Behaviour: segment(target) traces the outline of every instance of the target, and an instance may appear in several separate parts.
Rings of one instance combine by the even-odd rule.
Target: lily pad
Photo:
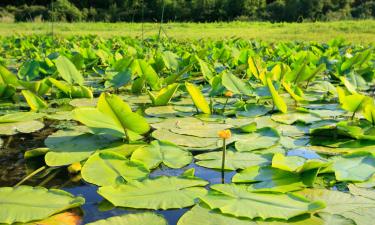
[[[231,170],[244,169],[251,166],[260,165],[267,165],[271,163],[270,158],[264,155],[256,154],[248,152],[241,152],[227,151],[226,153],[225,170]],[[210,153],[205,153],[195,156],[195,159],[200,160],[196,164],[203,167],[215,169],[221,169],[222,159],[222,152],[208,152]]]
[[[153,141],[149,146],[136,150],[132,155],[131,160],[133,161],[142,163],[150,169],[153,169],[157,167],[162,163],[171,168],[181,168],[191,163],[193,158],[191,153],[177,146],[171,144],[155,141]]]
[[[32,133],[40,130],[44,128],[44,123],[34,120],[30,120],[32,121],[27,121],[8,123],[0,123],[0,135],[13,135],[19,133]]]
[[[209,182],[196,178],[170,177],[161,176],[155,179],[147,179],[143,181],[134,181],[127,184],[115,186],[108,186],[99,188],[98,193],[114,205],[120,207],[124,207],[142,209],[175,209],[187,207],[194,205],[196,203],[196,199],[205,195],[208,191],[204,188]]]
[[[372,154],[364,152],[363,153],[359,152],[360,153],[355,153],[347,155],[337,157],[333,159],[333,168],[335,172],[336,179],[340,181],[346,181],[363,182],[369,180],[374,173],[375,175],[375,158]]]
[[[36,220],[41,220],[59,212],[72,208],[78,207],[84,204],[85,200],[81,197],[76,197],[62,190],[50,189],[50,190],[40,187],[21,186],[16,188],[8,187],[4,187],[0,188],[0,201],[1,205],[0,216],[0,223],[11,224],[18,222],[24,223]]]
[[[278,193],[261,193],[249,191],[247,187],[242,185],[228,184],[219,184],[211,186],[212,191],[207,195],[200,199],[212,209],[219,209],[222,213],[232,215],[238,217],[251,218],[249,219],[258,218],[266,219],[269,218],[288,219],[302,214],[314,212],[321,209],[325,206],[323,202],[319,201],[311,201],[299,195],[290,193],[286,194]]]
[[[81,174],[83,179],[88,182],[95,184],[99,186],[108,186],[112,185],[123,184],[130,181],[144,178],[148,176],[149,170],[143,166],[143,164],[136,163],[129,160],[125,157],[120,154],[110,151],[101,151],[91,156],[86,162],[82,168]]]
[[[236,150],[241,152],[248,151],[252,151],[260,149],[265,149],[277,144],[280,139],[280,137],[278,133],[275,129],[271,128],[265,128],[261,129],[256,132],[249,134],[245,136],[235,143]]]
[[[107,219],[100,220],[90,223],[86,224],[89,225],[168,225],[167,221],[161,216],[153,213],[147,212],[145,213],[131,214],[127,214],[120,216],[111,217]]]
[[[182,216],[178,222],[177,225],[228,225],[256,225],[257,223],[248,219],[242,219],[231,216],[226,215],[210,210],[209,208],[198,205],[196,205],[189,211]]]
[[[272,115],[271,119],[277,122],[290,125],[291,124],[293,124],[297,122],[302,122],[306,124],[310,124],[314,122],[322,120],[321,119],[321,118],[315,115],[310,113],[292,112],[293,113],[276,114]]]

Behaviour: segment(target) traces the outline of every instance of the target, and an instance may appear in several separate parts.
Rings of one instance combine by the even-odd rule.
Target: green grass
[[[162,34],[179,40],[209,38],[214,39],[220,39],[232,37],[239,37],[247,39],[254,39],[268,41],[309,41],[326,42],[338,37],[343,38],[350,42],[367,44],[375,42],[375,20],[364,20],[362,21],[317,22],[315,23],[282,23],[254,22],[207,23],[169,23],[163,24],[163,30]],[[142,24],[136,23],[54,23],[54,32],[60,36],[83,35],[94,34],[103,37],[123,36],[142,37]],[[17,34],[21,35],[40,34],[46,34],[51,33],[52,27],[52,23],[0,23],[0,36]],[[159,31],[159,24],[155,23],[144,23],[143,28],[144,37],[157,35]]]

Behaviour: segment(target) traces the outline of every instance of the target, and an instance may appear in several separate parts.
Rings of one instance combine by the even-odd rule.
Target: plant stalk
[[[34,171],[28,175],[15,185],[15,187],[17,187],[21,185],[25,182],[31,178],[45,169],[46,169],[46,166],[42,166],[44,167],[41,167]]]

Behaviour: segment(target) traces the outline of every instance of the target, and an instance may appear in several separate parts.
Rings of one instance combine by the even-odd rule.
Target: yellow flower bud
[[[226,91],[225,94],[225,96],[229,98],[232,97],[233,97],[234,93],[233,95],[233,92],[229,91]]]
[[[218,132],[218,136],[223,139],[227,139],[231,138],[231,131],[229,130],[223,130]]]
[[[71,164],[68,168],[69,173],[73,173],[71,174],[77,173],[81,171],[82,167],[80,162],[76,162],[76,163]]]

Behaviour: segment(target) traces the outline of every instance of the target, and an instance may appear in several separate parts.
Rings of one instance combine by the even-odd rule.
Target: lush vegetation
[[[359,19],[369,19],[375,17],[375,2],[371,0],[146,0],[121,0],[99,1],[63,0],[5,0],[0,3],[2,7],[2,17],[14,17],[16,21],[28,21],[38,19],[46,20],[69,21],[104,21],[109,22],[128,21],[160,21],[162,17],[168,21],[230,21],[234,20],[281,21],[297,22],[306,21],[320,21],[348,19],[354,18]]]
[[[277,43],[281,41],[299,41],[328,42],[335,38],[345,38],[347,41],[358,44],[367,44],[374,43],[375,29],[375,20],[366,20],[364,21],[346,21],[303,23],[277,23],[273,24],[268,22],[233,22],[227,23],[223,22],[217,23],[170,23],[162,24],[160,35],[162,37],[170,38],[182,41],[195,40],[208,38],[212,40],[218,40],[230,38],[236,38],[253,39]],[[9,36],[13,34],[24,35],[37,35],[55,34],[56,36],[65,37],[88,35],[96,35],[103,38],[108,38],[120,36],[127,36],[135,38],[145,39],[151,37],[159,36],[160,24],[154,23],[53,23],[0,23],[0,36]]]
[[[271,225],[285,224],[324,225],[372,225],[375,209],[375,104],[374,100],[375,82],[374,45],[350,44],[339,38],[322,44],[311,42],[282,42],[274,43],[251,41],[242,39],[181,41],[159,38],[138,39],[119,37],[105,39],[93,36],[62,38],[47,36],[2,37],[0,49],[1,62],[0,71],[0,163],[0,224],[79,224],[83,217],[84,223],[101,224],[157,225],[246,224]],[[76,186],[83,190],[74,192]]]

